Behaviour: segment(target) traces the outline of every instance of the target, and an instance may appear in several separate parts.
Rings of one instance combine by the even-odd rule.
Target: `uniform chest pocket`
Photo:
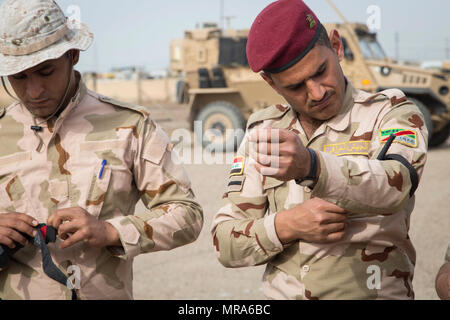
[[[266,177],[263,187],[264,191],[267,195],[267,196],[269,203],[270,214],[276,213],[282,210],[283,210],[283,201],[277,195],[277,189],[279,189],[285,182],[278,180],[274,178]]]
[[[7,212],[23,212],[25,213],[31,209],[28,205],[28,197],[22,180],[20,177],[20,170],[25,167],[24,162],[31,159],[31,153],[27,152],[19,153],[9,156],[0,158],[0,213]]]
[[[95,217],[99,217],[102,212],[105,202],[107,196],[109,192],[111,187],[112,171],[111,167],[106,163],[105,164],[101,163],[95,168],[93,173],[91,177],[91,181],[89,187],[85,203],[85,210]]]
[[[13,173],[9,175],[0,175],[0,213],[9,212],[26,212],[27,208],[27,201],[26,192],[24,187],[19,177]]]

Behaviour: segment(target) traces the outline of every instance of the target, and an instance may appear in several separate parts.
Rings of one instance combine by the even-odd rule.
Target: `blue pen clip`
[[[101,179],[103,174],[104,169],[107,164],[107,160],[103,160],[101,169],[99,175],[99,177],[97,178]]]

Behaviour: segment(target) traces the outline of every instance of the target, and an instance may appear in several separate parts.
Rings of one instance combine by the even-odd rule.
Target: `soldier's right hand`
[[[281,242],[285,244],[298,240],[302,240],[311,243],[332,243],[342,240],[345,234],[347,225],[347,212],[343,209],[333,204],[318,198],[314,198],[289,210],[283,211],[278,213],[275,219],[275,225],[278,236]]]
[[[35,226],[38,226],[38,222],[32,217],[22,213],[0,213],[0,244],[8,247],[12,249],[16,248],[15,241],[23,246],[27,246],[28,242],[20,233],[26,234],[34,238],[36,234]]]

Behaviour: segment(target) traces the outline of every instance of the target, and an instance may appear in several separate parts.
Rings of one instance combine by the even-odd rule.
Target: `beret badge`
[[[313,29],[315,27],[316,23],[316,22],[314,18],[311,14],[308,14],[306,17],[306,22],[307,22],[310,29]]]

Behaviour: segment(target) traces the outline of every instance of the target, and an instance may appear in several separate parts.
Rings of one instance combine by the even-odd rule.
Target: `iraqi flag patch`
[[[417,139],[417,134],[416,132],[412,130],[402,129],[386,129],[380,131],[380,136],[381,142],[387,142],[390,136],[390,135],[395,134],[397,138],[393,141],[399,143],[400,143],[410,147],[417,148],[418,144]]]
[[[232,168],[231,171],[230,176],[238,176],[243,175],[244,171],[245,161],[245,157],[236,157],[233,162]]]

